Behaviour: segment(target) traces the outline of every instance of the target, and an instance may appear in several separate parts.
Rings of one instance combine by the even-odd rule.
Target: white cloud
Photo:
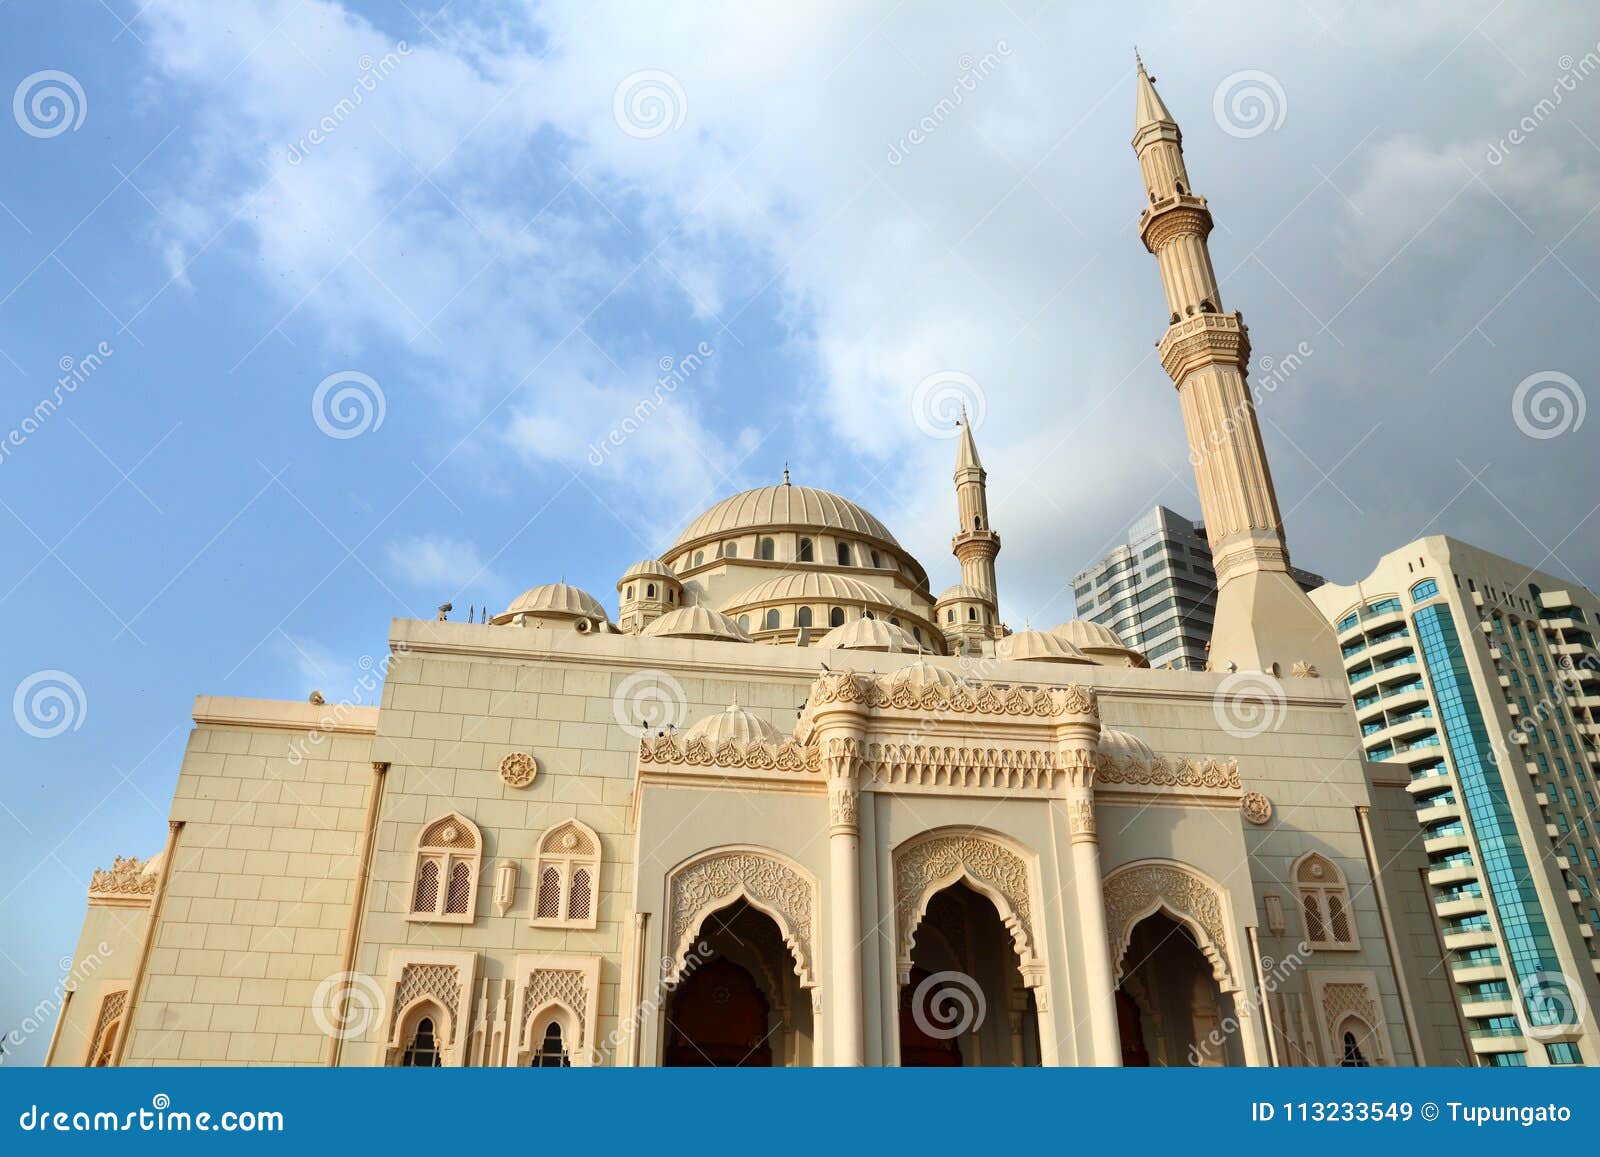
[[[438,592],[443,597],[453,597],[460,592],[488,590],[494,592],[504,585],[504,581],[482,556],[476,544],[468,540],[436,535],[417,535],[392,540],[385,545],[385,553],[391,573],[403,584]]]

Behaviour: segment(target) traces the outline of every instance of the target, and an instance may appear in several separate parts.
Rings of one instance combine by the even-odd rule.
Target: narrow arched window
[[[812,608],[808,606],[803,606],[798,609],[796,616],[796,626],[803,628],[811,627],[813,624],[813,615]]]
[[[730,542],[725,544],[723,551],[724,557],[732,559],[738,557],[737,543]]]
[[[442,1062],[433,1020],[428,1017],[423,1017],[418,1020],[413,1033],[406,1045],[400,1061],[400,1067],[440,1067]]]
[[[118,1034],[122,1027],[127,1000],[127,990],[118,990],[107,993],[102,999],[85,1062],[88,1067],[107,1067],[112,1066]]]
[[[1358,943],[1347,883],[1342,872],[1330,859],[1313,851],[1301,857],[1293,866],[1293,878],[1305,924],[1305,939],[1310,946],[1326,949],[1357,949]]]
[[[703,564],[704,558],[704,551],[696,551],[694,555],[693,565],[697,567]]]
[[[475,898],[482,858],[482,838],[475,824],[458,813],[451,813],[426,825],[418,839],[411,892],[409,920],[470,923],[475,915]]]
[[[750,618],[748,614],[739,615],[737,622],[741,630],[748,633],[750,626]]]
[[[845,621],[845,614],[843,608],[839,607],[832,607],[829,613],[829,623],[830,627],[835,627],[842,626]]]
[[[836,556],[838,565],[843,566],[851,566],[851,557],[849,544],[844,542],[839,542],[836,548]]]
[[[969,621],[977,621],[977,613],[976,608],[968,607],[968,617]]]
[[[763,623],[763,630],[774,630],[779,628],[780,617],[778,609],[770,609],[765,612]]]
[[[775,557],[775,544],[773,539],[769,537],[763,537],[758,540],[757,551],[757,559],[764,561],[773,561]]]
[[[656,597],[656,585],[652,583],[647,585],[646,590],[646,597],[652,599]]]
[[[871,564],[873,568],[881,568],[880,554],[876,550],[872,550],[870,553]]]
[[[946,615],[946,622],[954,622],[955,618],[955,610],[952,608],[947,608]]]
[[[626,589],[625,596],[628,600],[634,599],[635,589],[631,583]]]
[[[1343,1034],[1342,1047],[1342,1056],[1339,1067],[1370,1067],[1370,1063],[1365,1057],[1353,1032],[1347,1032]]]
[[[981,516],[974,516],[974,529],[980,531],[983,529],[983,520]]]
[[[535,909],[531,923],[535,926],[578,928],[594,928],[597,922],[601,860],[601,842],[593,830],[575,818],[552,827],[540,838],[534,876],[538,882]]]
[[[562,1029],[559,1022],[552,1021],[545,1030],[538,1049],[534,1054],[530,1062],[530,1067],[570,1067],[570,1059],[565,1046]]]
[[[803,537],[799,539],[797,554],[797,560],[803,562],[812,562],[814,553],[813,540],[809,538]]]

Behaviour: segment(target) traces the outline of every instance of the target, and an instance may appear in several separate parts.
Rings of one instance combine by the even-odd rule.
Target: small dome
[[[1075,645],[1059,635],[1029,629],[1009,636],[999,641],[996,646],[996,654],[1002,660],[1090,664],[1095,662]]]
[[[701,739],[714,748],[729,740],[742,747],[755,742],[774,744],[782,743],[783,737],[775,726],[753,714],[735,702],[722,712],[707,717],[690,726],[684,733],[685,739]]]
[[[140,873],[141,878],[153,878],[159,875],[165,855],[165,849],[150,858],[146,863]]]
[[[752,639],[733,619],[709,608],[697,605],[680,608],[663,615],[653,621],[640,632],[643,636],[751,643]]]
[[[963,686],[962,678],[949,669],[929,662],[922,657],[915,662],[895,671],[889,677],[890,686],[897,688],[903,687],[919,692],[929,687],[937,687],[944,690],[952,691]]]
[[[1157,759],[1155,752],[1142,740],[1127,732],[1106,728],[1102,728],[1098,745],[1099,754],[1114,762],[1121,763],[1134,762],[1146,767],[1153,765]]]
[[[915,653],[923,649],[908,631],[881,619],[863,617],[830,630],[816,645],[823,649],[833,649],[901,653]]]
[[[937,601],[940,605],[949,601],[972,600],[986,602],[991,601],[988,595],[980,589],[966,583],[957,583],[940,594]]]
[[[624,572],[617,584],[619,589],[629,581],[640,578],[660,578],[674,582],[678,581],[676,573],[669,564],[659,559],[649,559],[635,563]]]
[[[495,617],[494,622],[503,623],[523,614],[560,619],[576,619],[585,618],[603,622],[609,620],[605,608],[587,592],[564,583],[554,583],[534,587],[517,597],[501,615]]]
[[[1073,619],[1052,628],[1049,633],[1065,640],[1093,659],[1098,656],[1125,660],[1132,666],[1147,667],[1148,663],[1142,654],[1128,647],[1113,630],[1101,624],[1089,620]]]

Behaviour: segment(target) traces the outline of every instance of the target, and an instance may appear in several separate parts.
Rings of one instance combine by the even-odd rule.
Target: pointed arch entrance
[[[898,1059],[901,1065],[1034,1065],[1055,1063],[1054,1042],[1043,1019],[1048,1011],[1045,963],[1038,951],[1034,927],[1036,876],[1033,854],[995,833],[964,828],[935,830],[909,839],[894,850],[896,942],[899,980]]]

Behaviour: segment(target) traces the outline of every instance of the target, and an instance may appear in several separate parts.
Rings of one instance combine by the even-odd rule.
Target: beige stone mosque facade
[[[162,851],[95,874],[69,998],[49,1046],[52,1065],[1392,1065],[1464,1063],[1468,1056],[1420,879],[1427,866],[1402,768],[1365,761],[1331,626],[1290,577],[1283,529],[1246,379],[1248,332],[1223,306],[1207,249],[1211,212],[1189,185],[1178,128],[1140,65],[1134,144],[1147,195],[1140,235],[1159,263],[1170,321],[1159,347],[1182,408],[1220,587],[1210,671],[1153,669],[1106,628],[1079,621],[1014,632],[1001,623],[986,473],[969,425],[957,441],[953,541],[962,581],[934,597],[925,571],[877,518],[849,499],[789,482],[730,496],[694,520],[665,552],[620,576],[616,616],[594,596],[561,583],[533,587],[488,622],[394,620],[387,660],[370,674],[379,707],[199,697]]]

